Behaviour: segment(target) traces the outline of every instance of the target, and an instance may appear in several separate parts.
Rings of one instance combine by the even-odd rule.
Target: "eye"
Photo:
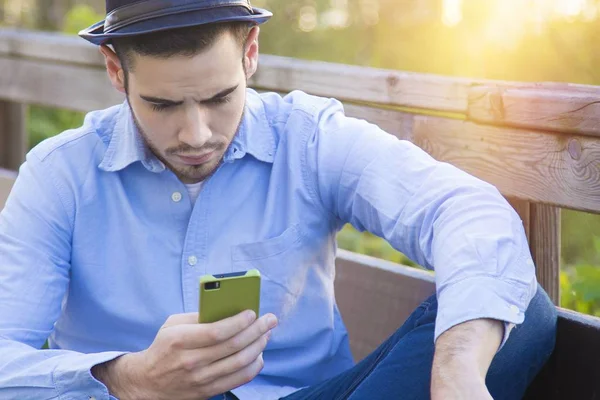
[[[173,106],[169,104],[159,103],[149,103],[151,107],[153,110],[158,112],[167,110],[173,107]]]
[[[210,101],[209,102],[210,105],[218,105],[225,104],[231,101],[231,96],[228,96],[230,95],[222,97],[213,99]]]

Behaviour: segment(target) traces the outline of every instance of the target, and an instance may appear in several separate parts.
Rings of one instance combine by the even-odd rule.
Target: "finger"
[[[196,311],[195,313],[175,314],[168,317],[168,318],[161,328],[162,329],[172,326],[186,324],[198,324],[198,317],[199,315]]]
[[[263,353],[269,338],[269,332],[260,337],[248,346],[231,356],[220,360],[198,370],[196,377],[194,381],[201,383],[214,381],[224,376],[232,374],[245,368],[252,363]]]
[[[259,354],[257,358],[251,363],[245,367],[229,375],[220,377],[205,385],[206,392],[217,394],[228,392],[253,380],[260,372],[263,368],[264,364],[262,354]]]
[[[260,318],[247,328],[241,332],[225,341],[217,345],[210,348],[206,348],[206,352],[203,355],[205,363],[212,363],[230,356],[246,348],[267,333],[277,325],[277,320],[275,316],[271,314],[267,314]]]
[[[185,349],[197,349],[216,345],[231,338],[250,326],[255,320],[257,315],[252,311],[245,311],[234,316],[214,323],[204,324],[184,324],[173,327],[169,333],[178,346]]]

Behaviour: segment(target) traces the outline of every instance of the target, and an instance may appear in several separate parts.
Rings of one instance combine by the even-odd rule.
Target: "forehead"
[[[224,86],[230,86],[239,80],[240,75],[243,71],[242,62],[242,50],[239,43],[235,41],[231,35],[225,33],[212,46],[200,53],[192,56],[184,55],[177,55],[165,58],[134,54],[133,60],[135,67],[130,73],[130,85],[132,89],[149,93],[159,93],[175,95],[181,97],[181,91],[191,91],[190,95],[195,95],[216,90],[222,90]]]

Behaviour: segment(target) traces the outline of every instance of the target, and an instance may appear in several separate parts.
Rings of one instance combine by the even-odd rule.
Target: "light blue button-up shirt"
[[[88,114],[83,126],[45,141],[30,152],[0,218],[0,399],[109,399],[108,389],[91,375],[89,368],[125,353],[146,349],[169,315],[197,311],[199,276],[258,268],[263,276],[260,313],[274,312],[280,320],[264,353],[265,367],[256,380],[233,391],[240,399],[273,399],[334,376],[353,365],[346,331],[335,302],[333,286],[337,231],[346,223],[381,236],[418,263],[435,269],[439,307],[435,337],[460,322],[484,317],[519,324],[537,286],[533,266],[520,219],[495,188],[447,164],[437,162],[413,144],[399,140],[367,122],[346,117],[339,102],[295,92],[283,98],[248,90],[246,112],[240,129],[217,172],[205,182],[194,206],[183,184],[148,151],[133,125],[128,104]],[[49,336],[50,350],[38,350]]]

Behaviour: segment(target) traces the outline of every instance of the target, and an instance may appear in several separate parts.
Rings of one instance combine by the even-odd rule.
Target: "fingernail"
[[[256,314],[252,310],[248,310],[247,312],[246,310],[246,317],[249,322],[253,322],[256,318]]]
[[[269,315],[267,318],[267,323],[270,329],[276,326],[277,322],[277,320],[275,316],[273,315]]]

